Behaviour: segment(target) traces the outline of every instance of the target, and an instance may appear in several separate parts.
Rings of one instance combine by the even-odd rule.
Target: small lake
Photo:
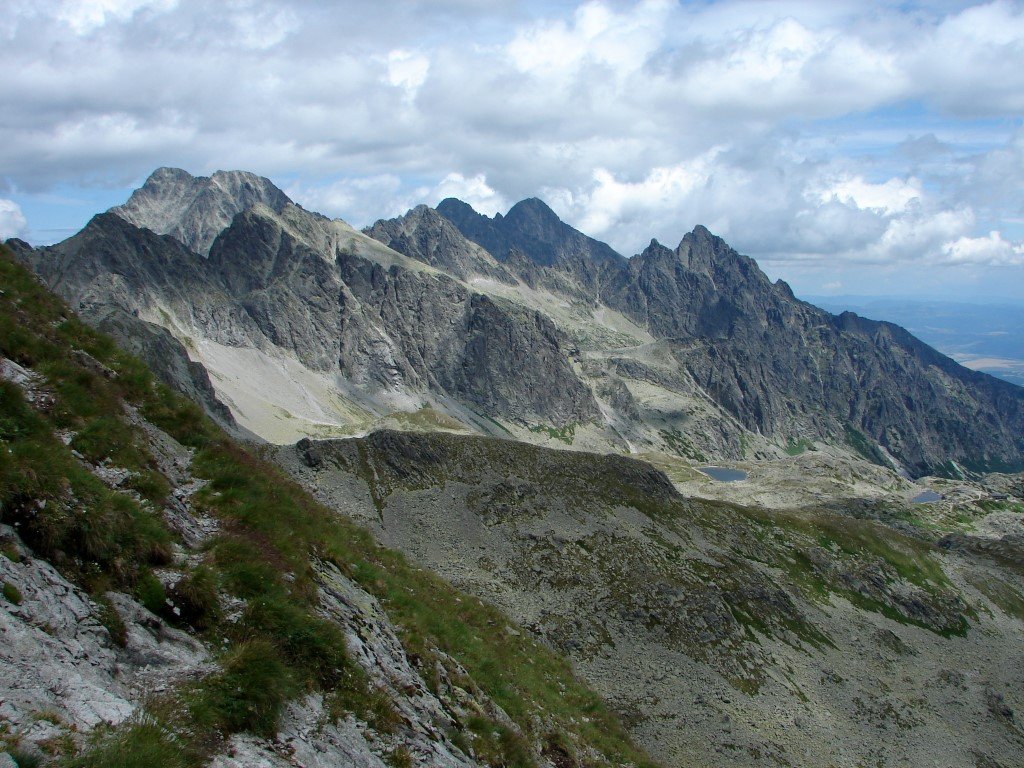
[[[712,466],[707,467],[699,467],[699,471],[709,476],[718,481],[725,482],[745,481],[749,475],[745,471],[731,468]]]
[[[911,503],[933,503],[942,500],[943,496],[929,489],[921,492],[911,499]]]

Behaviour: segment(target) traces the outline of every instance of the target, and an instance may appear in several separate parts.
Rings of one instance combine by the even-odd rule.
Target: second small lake
[[[911,503],[933,503],[942,500],[943,496],[932,490],[928,489],[921,492],[911,499]]]
[[[718,481],[725,482],[733,482],[746,480],[748,476],[746,471],[731,468],[712,466],[700,467],[699,471],[709,476]]]

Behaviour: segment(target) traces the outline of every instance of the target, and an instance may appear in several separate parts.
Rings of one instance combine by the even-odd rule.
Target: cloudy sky
[[[350,0],[338,3],[256,0],[3,0],[0,9],[0,234],[44,244],[65,238],[96,212],[123,201],[155,167],[173,164],[197,174],[236,167],[267,175],[304,206],[361,225],[454,195],[491,215],[528,196],[540,196],[571,224],[631,256],[655,237],[670,246],[701,222],[804,295],[856,293],[1024,301],[1024,2],[752,2],[457,0]]]

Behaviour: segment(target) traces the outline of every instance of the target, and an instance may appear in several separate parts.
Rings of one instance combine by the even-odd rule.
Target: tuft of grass
[[[147,463],[148,453],[137,444],[134,431],[120,418],[113,415],[103,414],[88,421],[74,436],[71,445],[89,460],[96,464],[108,458],[117,466],[128,468],[137,468]]]
[[[527,743],[521,734],[483,715],[473,715],[468,718],[467,726],[472,736],[472,747],[477,759],[485,764],[494,768],[535,768],[537,764]]]
[[[263,638],[236,645],[221,659],[222,671],[199,684],[190,697],[189,710],[195,722],[206,729],[223,734],[245,731],[271,739],[276,733],[282,707],[287,700],[299,692],[298,683],[273,643]]]
[[[127,628],[122,618],[108,597],[101,594],[94,598],[99,609],[98,616],[99,621],[109,632],[112,642],[119,647],[124,648],[127,644]]]
[[[43,758],[40,754],[18,747],[10,747],[8,753],[14,761],[17,768],[39,768],[42,764]]]
[[[23,596],[19,589],[13,584],[3,580],[2,587],[2,593],[5,599],[16,605],[20,605],[23,601]]]
[[[413,768],[414,764],[411,754],[407,748],[403,746],[399,746],[389,752],[385,758],[385,761],[390,768]]]
[[[258,631],[272,642],[292,669],[301,671],[306,678],[329,689],[338,687],[354,669],[347,655],[344,635],[336,625],[311,613],[306,606],[292,602],[288,595],[264,595],[250,602],[242,621],[247,631]]]
[[[167,596],[163,585],[151,571],[146,570],[141,575],[137,583],[135,594],[141,604],[152,613],[163,616],[167,610]]]
[[[0,541],[0,554],[12,562],[19,563],[23,560],[22,556],[13,541],[8,540],[4,541]]]
[[[147,720],[132,725],[126,729],[104,734],[81,755],[58,762],[59,768],[191,768],[187,755],[182,745],[166,730],[155,722]],[[24,764],[19,762],[19,768]]]
[[[166,599],[170,601],[170,607],[178,609],[173,614],[176,621],[190,626],[199,631],[208,629],[216,624],[221,616],[218,593],[217,577],[210,568],[200,566],[180,579],[166,594]]]

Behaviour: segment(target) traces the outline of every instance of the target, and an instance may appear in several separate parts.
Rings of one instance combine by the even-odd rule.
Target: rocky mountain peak
[[[563,224],[556,213],[543,201],[536,197],[525,199],[515,204],[505,216],[506,224],[520,226],[532,223],[550,226],[556,226]]]
[[[244,171],[217,171],[209,177],[197,177],[182,169],[164,167],[156,170],[124,205],[115,207],[110,210],[135,226],[147,228],[159,234],[171,235],[199,255],[207,256],[216,237],[228,226],[235,215],[259,203],[279,212],[291,202],[287,195],[266,178]]]
[[[438,205],[437,211],[448,219],[468,238],[484,248],[500,261],[508,261],[511,251],[516,250],[535,263],[545,267],[556,266],[578,273],[580,262],[598,264],[610,263],[623,264],[626,260],[608,245],[585,235],[561,220],[550,207],[537,198],[529,198],[514,205],[504,217],[498,214],[491,218],[477,212],[466,203],[453,199],[447,199]]]
[[[648,246],[641,253],[639,257],[643,259],[648,259],[662,257],[672,257],[675,253],[670,249],[653,237]]]
[[[476,276],[491,277],[513,285],[517,280],[506,266],[498,263],[491,254],[463,235],[451,220],[436,210],[424,205],[420,205],[400,217],[388,220],[379,220],[364,230],[364,233],[394,250],[448,272],[463,280]],[[455,199],[448,199],[443,203],[451,203],[456,214],[463,205],[474,216],[479,216],[471,207]]]
[[[676,250],[679,258],[688,270],[709,276],[720,288],[732,287],[737,289],[745,287],[750,289],[767,290],[771,283],[754,260],[737,252],[721,238],[715,235],[702,225],[698,225],[690,232],[685,235]]]
[[[483,217],[471,205],[457,198],[450,198],[443,199],[435,208],[442,215],[454,221],[462,217]]]

